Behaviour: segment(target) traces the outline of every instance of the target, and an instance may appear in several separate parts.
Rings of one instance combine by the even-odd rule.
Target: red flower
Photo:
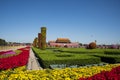
[[[115,68],[114,68],[110,71],[103,71],[100,73],[94,75],[88,78],[81,78],[78,80],[120,80],[120,66],[119,66]]]
[[[24,48],[18,49],[22,51],[19,55],[9,57],[0,59],[0,70],[3,69],[8,69],[17,67],[26,65],[28,61],[29,55],[29,53],[30,47],[28,47]]]

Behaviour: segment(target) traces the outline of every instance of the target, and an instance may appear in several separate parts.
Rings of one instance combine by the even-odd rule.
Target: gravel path
[[[30,49],[30,53],[28,61],[27,68],[29,70],[42,70],[42,66],[41,68],[39,63],[40,62],[38,62],[36,57],[35,56],[33,51],[31,50],[33,49]]]

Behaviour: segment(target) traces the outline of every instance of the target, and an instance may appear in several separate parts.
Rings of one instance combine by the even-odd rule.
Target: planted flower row
[[[119,66],[115,68],[114,68],[110,71],[103,71],[100,73],[99,73],[87,78],[81,78],[78,80],[120,80],[120,66]]]
[[[2,51],[1,50],[0,55],[9,54],[14,54],[16,53],[12,50],[7,50],[9,51]]]
[[[21,67],[20,69],[8,70],[10,71],[6,70],[8,71],[1,71],[0,74],[1,77],[0,78],[2,80],[6,79],[7,80],[16,80],[16,79],[20,80],[18,79],[23,80],[78,80],[80,77],[83,78],[91,77],[92,76],[103,71],[110,71],[113,67],[113,69],[115,68],[115,71],[112,72],[114,72],[119,69],[120,71],[120,67],[116,69],[115,67],[119,66],[120,66],[120,64],[110,64],[112,65],[98,66],[89,67],[77,68],[73,68],[57,69],[52,70],[50,69],[39,70],[35,70],[31,71],[27,70],[22,71]],[[103,80],[102,78],[101,80]]]
[[[0,70],[3,70],[17,67],[26,65],[28,61],[29,54],[29,50],[30,48],[29,47],[25,47],[25,48],[18,49],[21,50],[21,53],[18,55],[13,56],[5,58],[0,58]],[[8,52],[12,53],[10,52],[12,51],[8,51],[7,54],[8,54],[10,53]],[[4,53],[2,54],[6,54],[6,52]]]

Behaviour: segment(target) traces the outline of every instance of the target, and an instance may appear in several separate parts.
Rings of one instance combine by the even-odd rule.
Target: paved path
[[[2,51],[15,50],[26,47],[27,46],[0,46],[0,53]]]
[[[33,51],[31,50],[33,49],[30,49],[30,53],[28,61],[27,68],[29,70],[41,70],[43,68],[41,67],[40,66],[39,62],[38,62],[36,57],[35,56]]]

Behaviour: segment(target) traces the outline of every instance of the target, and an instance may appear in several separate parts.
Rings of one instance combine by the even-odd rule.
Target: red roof
[[[70,43],[71,41],[67,38],[57,38],[56,43]]]

